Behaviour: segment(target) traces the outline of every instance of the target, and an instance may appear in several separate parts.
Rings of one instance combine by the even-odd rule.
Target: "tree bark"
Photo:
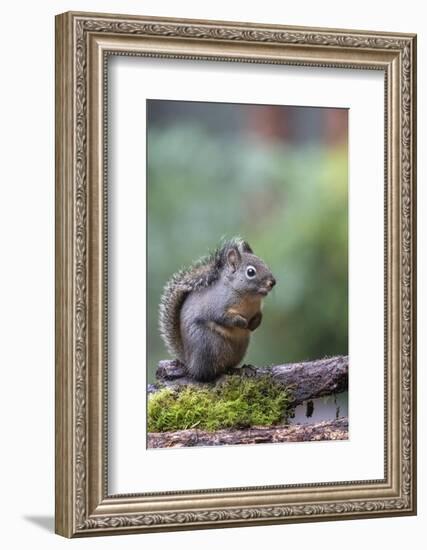
[[[269,376],[291,389],[293,398],[293,405],[297,405],[307,400],[344,391],[348,389],[348,356],[336,356],[318,360],[289,364],[285,364],[268,367],[246,367],[242,369],[238,368],[232,370],[231,376],[241,372],[249,376],[258,377]],[[207,384],[198,382],[186,375],[185,368],[178,360],[160,361],[156,373],[157,383],[148,386],[148,392],[153,393],[163,387],[177,389],[183,386],[194,385],[202,387]],[[218,384],[231,374],[226,374],[219,377],[214,383]]]
[[[253,427],[245,429],[226,429],[210,432],[194,429],[183,430],[172,432],[148,433],[147,440],[148,448],[163,448],[228,445],[270,443],[330,440],[348,440],[348,418],[344,417],[335,420],[309,425],[299,425],[264,427]]]

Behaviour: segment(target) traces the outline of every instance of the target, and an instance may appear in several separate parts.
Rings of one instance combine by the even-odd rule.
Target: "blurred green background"
[[[148,281],[148,380],[152,383],[158,360],[169,357],[158,333],[158,306],[163,286],[173,273],[214,248],[221,238],[239,235],[249,242],[256,254],[266,261],[277,279],[277,286],[265,300],[263,323],[253,334],[245,362],[257,365],[265,365],[306,360],[348,352],[348,111],[344,109],[148,100],[147,105],[147,125]]]

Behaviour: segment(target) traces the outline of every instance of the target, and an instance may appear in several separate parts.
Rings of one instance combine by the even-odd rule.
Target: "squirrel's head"
[[[247,242],[235,239],[226,244],[222,249],[221,254],[221,260],[223,271],[223,275],[235,290],[240,293],[248,293],[266,296],[276,283],[275,279],[269,268],[260,258],[255,255]]]

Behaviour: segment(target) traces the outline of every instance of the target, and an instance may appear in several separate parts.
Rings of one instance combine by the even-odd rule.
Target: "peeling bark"
[[[348,440],[348,418],[344,417],[331,421],[327,421],[316,424],[264,427],[253,427],[245,429],[226,429],[210,432],[194,429],[182,430],[173,432],[149,433],[147,437],[148,448],[169,448],[203,446],[231,445],[269,443],[311,441],[334,440]]]
[[[297,405],[307,400],[348,390],[348,356],[338,356],[313,361],[264,367],[249,367],[232,369],[231,374],[221,375],[214,384],[221,383],[226,377],[240,373],[255,377],[261,377],[269,375],[278,382],[291,388],[294,401],[292,405]],[[163,387],[177,389],[183,386],[194,385],[204,388],[207,384],[196,381],[186,375],[185,368],[179,361],[173,360],[160,361],[156,374],[157,380],[156,384],[149,385],[148,392],[153,393]]]

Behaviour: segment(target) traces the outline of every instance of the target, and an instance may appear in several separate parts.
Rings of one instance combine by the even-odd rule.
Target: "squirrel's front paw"
[[[247,329],[248,327],[248,321],[243,316],[237,315],[233,317],[233,326],[244,329]]]
[[[256,313],[251,319],[248,324],[248,327],[250,331],[254,331],[257,327],[258,328],[261,323],[262,317],[262,313],[260,312]]]

